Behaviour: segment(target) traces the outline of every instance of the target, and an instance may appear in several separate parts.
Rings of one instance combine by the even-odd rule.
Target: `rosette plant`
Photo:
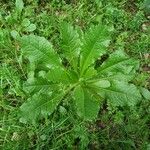
[[[60,29],[61,43],[60,52],[55,51],[51,43],[43,37],[41,37],[34,35],[25,35],[20,38],[20,45],[23,57],[29,60],[30,71],[28,73],[28,78],[24,85],[23,90],[28,94],[28,100],[21,105],[21,113],[22,119],[29,121],[33,121],[52,114],[67,97],[74,102],[77,115],[85,120],[94,120],[97,116],[101,105],[104,100],[110,105],[114,107],[129,106],[135,106],[141,99],[141,95],[138,88],[131,82],[135,76],[139,66],[139,62],[129,57],[122,51],[118,50],[110,54],[107,51],[110,41],[110,32],[109,28],[103,25],[92,26],[91,28],[84,33],[79,30],[77,30],[68,23],[62,23]],[[108,54],[108,58],[106,60],[100,59],[106,54]],[[99,59],[101,63],[96,63]]]

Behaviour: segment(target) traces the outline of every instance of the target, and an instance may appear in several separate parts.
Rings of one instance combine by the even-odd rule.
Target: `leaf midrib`
[[[115,63],[113,63],[113,64],[103,68],[101,67],[103,66],[99,67],[98,71],[100,72],[104,72],[103,71],[108,69],[114,66],[115,66],[120,63],[125,62],[131,59],[132,58],[126,58],[124,59],[119,61]],[[101,70],[101,68],[102,68],[102,69]]]
[[[87,62],[87,61],[91,55],[91,53],[92,53],[95,46],[98,41],[98,39],[100,35],[98,34],[97,34],[95,42],[93,44],[92,48],[88,50],[91,52],[89,54],[86,58],[84,62],[83,60],[83,67],[81,67],[81,76],[82,76],[85,70],[85,66]],[[83,49],[84,49],[84,48],[83,47]]]

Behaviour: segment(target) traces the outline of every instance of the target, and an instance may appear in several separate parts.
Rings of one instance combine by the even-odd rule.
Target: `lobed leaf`
[[[71,65],[74,69],[77,69],[78,61],[79,54],[80,50],[80,40],[78,32],[75,30],[74,29],[71,25],[65,22],[64,21],[61,25],[61,29],[60,33],[61,31],[62,45],[63,53]]]
[[[41,77],[39,78],[28,79],[27,82],[26,81],[23,87],[23,89],[26,93],[31,94],[40,93],[44,93],[48,94],[49,93],[58,87],[57,86],[56,84],[53,84],[49,81],[48,80]]]
[[[114,81],[112,82],[111,83],[111,87],[107,88],[101,88],[101,91],[105,92],[105,95],[108,100],[108,101],[111,105],[118,106],[122,106],[126,105],[130,106],[134,106],[141,100],[141,96],[139,91],[137,87],[135,85],[127,83],[128,82]]]
[[[81,76],[85,73],[86,69],[95,62],[96,58],[97,59],[105,53],[106,53],[106,48],[109,44],[110,41],[108,29],[104,26],[103,26],[97,25],[99,26],[94,26],[88,30],[85,34],[82,47],[81,48],[81,53],[80,68],[81,68],[80,72]]]
[[[124,106],[126,105],[131,106],[135,106],[141,99],[141,95],[139,89],[133,84],[129,84],[129,83],[124,81],[110,80],[111,81],[104,79],[106,80],[101,79],[97,79],[97,80],[90,81],[88,85],[88,88],[95,93],[96,93],[102,98],[108,100],[108,104],[109,103],[114,106]]]
[[[56,66],[61,66],[61,61],[59,57],[55,51],[53,49],[51,44],[43,37],[41,37],[33,35],[27,35],[29,36],[24,36],[20,39],[21,45],[20,45],[24,56],[28,59],[29,59],[30,63],[43,64],[45,66],[49,68]]]
[[[53,96],[49,96],[48,94],[41,94],[43,93],[33,95],[33,97],[29,98],[27,102],[26,102],[20,107],[21,113],[22,118],[21,119],[22,122],[28,122],[26,121],[34,122],[38,119],[42,117],[46,117],[48,115],[52,114],[55,109],[60,102],[64,95],[64,94],[60,92],[61,93]]]
[[[112,53],[108,59],[97,69],[100,76],[110,76],[115,75],[119,73],[127,75],[132,74],[134,74],[136,70],[139,66],[139,62],[133,59],[128,57],[123,51],[117,51],[113,53]]]
[[[73,94],[77,109],[77,112],[79,116],[84,118],[86,120],[91,120],[96,118],[98,114],[99,110],[100,101],[98,99],[94,98],[94,97],[89,91],[82,88],[81,86],[77,86],[75,89]]]

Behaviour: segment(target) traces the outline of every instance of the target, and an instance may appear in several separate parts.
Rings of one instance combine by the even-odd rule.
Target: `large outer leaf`
[[[60,102],[64,95],[61,93],[58,95],[52,96],[54,97],[49,96],[46,94],[45,94],[39,93],[41,94],[36,94],[21,106],[21,117],[22,115],[21,121],[24,122],[30,121],[33,122],[37,119],[43,117],[47,117],[45,116],[52,114],[55,109]]]
[[[80,86],[77,86],[75,89],[73,94],[75,101],[77,109],[77,111],[78,115],[82,117],[87,120],[91,120],[96,118],[99,110],[100,101],[94,98],[94,96],[88,91],[84,89]]]
[[[116,81],[112,81],[111,83],[111,87],[107,88],[103,88],[99,89],[99,93],[102,94],[103,94],[104,91],[105,93],[105,95],[108,100],[108,102],[112,105],[117,106],[121,106],[125,105],[132,106],[136,105],[139,101],[140,99],[141,101],[141,96],[139,91],[136,87],[135,85],[126,83],[127,82]]]
[[[63,53],[70,63],[74,69],[77,69],[78,59],[78,57],[80,49],[80,41],[79,36],[76,30],[74,30],[74,28],[69,24],[64,22],[63,24],[62,22],[61,29],[62,45]]]
[[[43,93],[47,94],[51,92],[57,88],[57,85],[55,84],[53,84],[46,79],[45,79],[41,77],[37,78],[30,79],[24,84],[23,89],[26,93],[30,94],[39,93]]]
[[[132,74],[134,74],[139,65],[138,61],[136,61],[131,58],[127,57],[123,51],[117,51],[110,55],[110,57],[98,68],[98,72],[100,76],[110,76],[115,75],[119,73],[127,75]]]
[[[117,51],[111,55],[110,56],[98,69],[98,72],[99,78],[95,80],[95,82],[101,80],[105,80],[110,82],[110,88],[104,81],[104,85],[103,86],[99,85],[95,85],[95,88],[91,83],[89,86],[98,93],[101,97],[106,98],[111,105],[118,106],[128,105],[129,106],[133,106],[137,104],[141,98],[140,92],[139,91],[136,87],[135,85],[127,83],[129,82],[127,81],[131,81],[135,74],[135,72],[139,64],[138,62],[132,59],[127,57],[123,51]]]
[[[73,96],[74,96],[75,101],[77,109],[77,112],[80,117],[83,117],[85,115],[85,111],[84,108],[85,110],[84,106],[85,108],[84,99],[84,92],[81,86],[79,86],[75,88]]]
[[[30,36],[24,36],[20,39],[21,43],[21,46],[24,56],[29,59],[30,63],[34,63],[43,64],[48,67],[51,68],[49,67],[55,66],[59,66],[61,65],[60,60],[60,59],[56,53],[54,51],[51,44],[43,37],[41,37],[33,35],[28,35]]]
[[[137,104],[141,99],[141,95],[139,90],[136,86],[125,81],[121,81],[113,80],[111,79],[109,82],[109,78],[105,78],[105,80],[101,79],[97,80],[91,80],[88,85],[88,88],[95,93],[97,93],[101,98],[106,99],[109,101],[107,102],[114,106],[125,106],[123,105],[133,106]]]
[[[110,41],[108,29],[104,26],[100,26],[101,25],[97,26],[93,26],[85,35],[82,47],[81,48],[81,59],[80,63],[81,73],[80,72],[81,76],[82,76],[87,68],[92,64],[94,63],[96,59],[100,57],[102,54],[106,53],[106,48],[108,45]]]

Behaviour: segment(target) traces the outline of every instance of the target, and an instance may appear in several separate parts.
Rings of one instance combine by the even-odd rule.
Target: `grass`
[[[0,2],[0,70],[0,107],[1,112],[0,117],[0,145],[2,150],[19,150],[36,149],[40,150],[59,149],[107,149],[121,149],[125,150],[136,149],[146,150],[150,149],[150,130],[149,126],[150,120],[150,105],[149,101],[142,101],[136,108],[130,109],[126,107],[117,109],[111,108],[108,112],[108,106],[105,106],[106,109],[100,111],[97,121],[91,122],[84,122],[77,117],[72,109],[71,104],[66,103],[66,106],[60,106],[58,110],[50,117],[45,118],[36,124],[25,124],[20,122],[19,117],[19,108],[26,99],[27,97],[22,88],[23,83],[26,79],[28,69],[26,63],[21,56],[17,41],[15,40],[17,32],[21,35],[28,34],[34,34],[45,37],[52,42],[58,51],[60,43],[59,34],[59,24],[64,20],[77,27],[78,29],[79,25],[83,30],[94,24],[98,24],[102,22],[110,26],[113,31],[112,40],[109,50],[110,53],[115,50],[122,49],[127,52],[130,56],[140,60],[141,68],[137,77],[134,82],[138,85],[150,89],[150,81],[149,77],[150,67],[150,39],[149,35],[150,31],[150,26],[148,16],[143,7],[143,0],[107,0],[103,1],[99,0],[92,1],[88,0],[62,0],[61,2],[57,0],[48,1],[48,0],[40,1],[42,0],[30,0],[24,1],[24,5],[23,10],[19,12],[14,0],[7,2],[4,0]],[[30,29],[25,25],[30,23]]]

